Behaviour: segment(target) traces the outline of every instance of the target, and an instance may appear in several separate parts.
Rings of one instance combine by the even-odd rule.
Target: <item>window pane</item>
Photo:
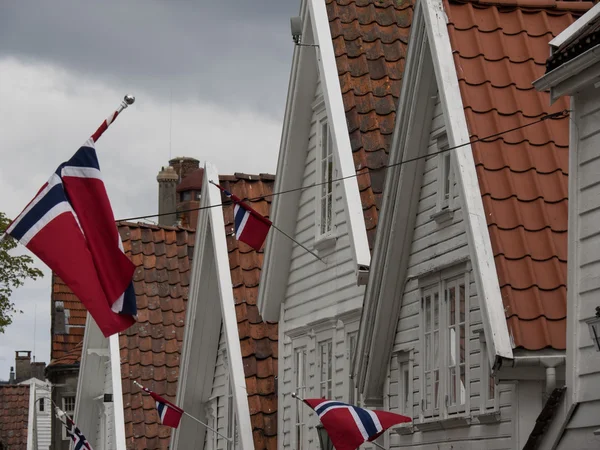
[[[405,362],[400,365],[401,381],[401,390],[402,394],[401,403],[402,412],[406,413],[410,412],[410,408],[409,401],[410,383],[409,374],[409,362]]]
[[[449,306],[449,317],[450,325],[454,325],[456,322],[456,314],[455,291],[455,287],[451,287],[447,289],[447,298]]]
[[[320,362],[321,368],[320,391],[320,396],[329,399],[331,398],[332,390],[332,374],[333,370],[332,365],[332,341],[328,340],[320,344]]]
[[[446,199],[449,198],[450,193],[450,189],[451,159],[450,161],[451,154],[449,153],[445,153],[444,156],[444,196]]]

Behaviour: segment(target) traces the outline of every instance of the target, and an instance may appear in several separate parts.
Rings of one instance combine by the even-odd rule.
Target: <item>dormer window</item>
[[[454,211],[455,182],[453,167],[453,151],[449,149],[447,135],[444,133],[437,138],[437,173],[437,196],[435,213],[431,216],[436,222],[441,223],[451,219]]]

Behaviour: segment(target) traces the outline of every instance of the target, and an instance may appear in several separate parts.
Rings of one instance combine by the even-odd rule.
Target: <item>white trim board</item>
[[[333,46],[325,4],[320,0],[303,0],[301,7],[301,16],[303,20],[303,43],[317,43],[318,47],[295,47],[282,134],[274,191],[279,192],[297,188],[302,182],[312,114],[314,94],[320,73],[325,107],[332,136],[334,157],[341,177],[351,177],[341,182],[352,254],[355,262],[355,274],[358,282],[361,274],[369,268],[371,258],[358,184],[354,177],[355,169]],[[257,303],[263,320],[278,321],[282,301],[285,297],[293,243],[279,232],[271,231],[267,239],[259,292]],[[295,233],[300,190],[274,197],[271,208],[273,223],[290,235]]]
[[[459,183],[472,265],[474,271],[490,362],[493,366],[497,358],[513,358],[512,347],[505,316],[494,258],[475,166],[472,149],[470,144],[454,150],[456,175]],[[445,119],[449,145],[453,147],[467,143],[470,139],[447,27],[447,17],[441,0],[419,0],[423,5],[423,9],[429,43]]]
[[[221,327],[225,336],[228,359],[228,369],[232,384],[239,439],[238,444],[242,450],[252,450],[254,446],[252,430],[234,301],[222,207],[211,207],[221,204],[221,191],[208,181],[218,182],[218,172],[207,162],[205,166],[201,207],[210,207],[199,211],[189,297],[187,306],[186,323],[180,366],[180,374],[177,395],[177,404],[189,413],[203,421],[207,418],[205,408],[209,401],[212,388]],[[171,444],[172,449],[204,448],[206,428],[184,417],[181,426],[172,433]]]
[[[353,370],[358,381],[358,388],[368,406],[382,406],[387,372],[381,369],[387,366],[393,346],[401,304],[399,300],[404,289],[418,206],[425,159],[419,159],[411,163],[392,167],[388,172],[385,183],[382,204],[373,256],[372,268],[367,286],[356,354]],[[398,110],[397,117],[408,119],[396,121],[390,156],[391,165],[423,155],[427,152],[430,129],[417,124],[431,124],[436,86],[431,59],[427,44],[421,4],[415,8]]]
[[[356,361],[353,369],[358,379],[358,385],[368,405],[382,405],[385,374],[380,368],[386,366],[388,357],[392,350],[394,334],[401,305],[397,298],[403,292],[416,214],[424,162],[420,160],[413,164],[393,168],[387,177],[383,196],[384,200],[373,258],[373,264],[366,293]],[[403,83],[397,116],[408,118],[396,122],[389,164],[414,157],[427,146],[430,130],[415,126],[412,122],[423,123],[431,119],[432,110],[431,97],[435,85],[438,90],[443,112],[446,132],[450,147],[470,141],[446,24],[447,18],[440,0],[419,0],[415,7]],[[471,146],[455,150],[455,167],[467,232],[470,256],[478,289],[486,340],[488,344],[490,365],[494,364],[498,356],[512,358],[512,350],[486,221]],[[398,263],[397,255],[404,255]],[[381,334],[376,330],[387,330]]]

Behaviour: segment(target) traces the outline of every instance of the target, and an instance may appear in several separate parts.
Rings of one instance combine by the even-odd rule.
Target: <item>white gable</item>
[[[209,419],[208,411],[216,373],[215,366],[218,354],[220,335],[222,328],[227,358],[228,372],[230,376],[232,400],[236,411],[236,420],[239,437],[238,444],[240,449],[249,450],[254,448],[249,409],[231,279],[220,191],[208,181],[218,183],[219,177],[215,168],[207,163],[205,167],[201,207],[206,208],[199,211],[189,299],[187,304],[186,325],[180,367],[177,402],[186,412],[206,423]],[[184,418],[179,428],[173,431],[171,449],[197,448],[202,450],[206,441],[206,427],[188,418]]]

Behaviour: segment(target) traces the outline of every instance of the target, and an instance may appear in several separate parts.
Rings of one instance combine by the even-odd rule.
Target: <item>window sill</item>
[[[323,235],[316,238],[313,246],[315,250],[319,251],[323,251],[328,250],[334,247],[337,239],[333,234],[329,234],[327,235]]]
[[[392,428],[393,431],[399,435],[409,435],[413,434],[415,430],[412,422],[408,423],[403,423],[396,426]]]
[[[413,424],[417,431],[429,431],[434,430],[449,429],[469,426],[471,423],[471,418],[464,416],[458,417],[451,417],[444,419],[437,419],[429,420],[422,422]]]
[[[490,411],[492,412],[487,412],[479,414],[474,415],[473,418],[478,420],[480,424],[490,424],[497,423],[500,421],[501,417],[500,411]]]
[[[450,220],[453,218],[454,211],[449,208],[444,208],[432,214],[431,213],[430,219],[434,220],[436,223],[440,224]]]

